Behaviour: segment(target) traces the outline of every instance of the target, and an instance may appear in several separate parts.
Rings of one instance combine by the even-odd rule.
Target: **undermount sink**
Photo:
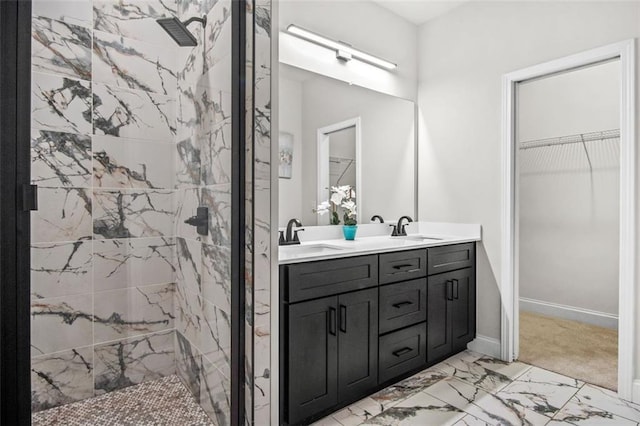
[[[325,254],[332,253],[343,250],[345,248],[326,244],[314,244],[312,245],[298,245],[280,246],[279,249],[280,252],[290,255],[297,255],[320,254]]]

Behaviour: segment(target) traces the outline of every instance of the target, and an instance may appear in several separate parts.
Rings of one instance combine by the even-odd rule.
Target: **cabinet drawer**
[[[304,300],[332,295],[377,286],[378,264],[377,255],[365,256],[288,265],[287,270],[287,286],[285,293],[288,302],[292,303]]]
[[[428,274],[431,275],[473,266],[475,259],[475,243],[467,243],[461,244],[428,248]]]
[[[426,364],[426,323],[421,323],[380,337],[379,342],[379,385],[402,374],[422,366]]]
[[[426,250],[417,250],[380,254],[380,276],[379,280],[380,284],[390,283],[414,279],[423,277],[427,275],[427,255]]]
[[[425,321],[427,314],[426,308],[427,298],[427,278],[414,280],[380,287],[380,296],[379,331],[382,334],[420,322]]]

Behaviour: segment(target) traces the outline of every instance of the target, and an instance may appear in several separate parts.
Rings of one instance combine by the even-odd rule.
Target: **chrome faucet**
[[[304,230],[304,228],[299,228],[303,224],[297,219],[293,218],[287,223],[286,232],[285,236],[284,231],[280,231],[279,241],[279,245],[289,245],[300,244],[299,238],[297,233]],[[293,230],[294,225],[300,229]]]
[[[395,225],[388,225],[393,227],[393,230],[391,236],[407,236],[406,229],[405,230],[406,225],[401,222],[406,219],[408,223],[406,224],[413,222],[412,218],[408,216],[403,216],[397,221],[399,222]]]

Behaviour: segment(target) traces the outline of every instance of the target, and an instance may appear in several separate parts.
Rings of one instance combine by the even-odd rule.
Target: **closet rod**
[[[519,149],[523,150],[541,147],[550,146],[572,144],[580,143],[583,144],[587,142],[614,139],[620,139],[620,130],[617,129],[587,133],[567,136],[529,141],[521,142]]]

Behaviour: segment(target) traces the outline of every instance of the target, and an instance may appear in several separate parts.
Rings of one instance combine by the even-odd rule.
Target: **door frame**
[[[31,0],[7,0],[0,3],[0,277],[0,424],[12,424],[29,425],[31,418],[30,343],[30,207],[19,190],[30,184],[30,125],[31,73]]]
[[[519,293],[517,273],[516,240],[516,183],[515,92],[517,83],[619,58],[621,65],[620,108],[620,230],[618,360],[618,394],[623,399],[632,400],[634,383],[635,336],[636,220],[636,204],[635,183],[636,171],[635,98],[635,39],[630,39],[579,53],[509,73],[502,77],[502,244],[501,293],[503,308],[501,312],[501,359],[510,362],[516,358],[519,344]]]
[[[330,151],[329,146],[331,134],[347,128],[355,127],[355,146],[356,168],[356,197],[363,193],[362,188],[362,168],[361,121],[361,117],[356,117],[316,129],[317,131],[317,204],[320,205],[323,201],[327,201],[330,195],[324,191],[329,188],[330,174]],[[358,197],[358,211],[362,213],[362,200]]]

